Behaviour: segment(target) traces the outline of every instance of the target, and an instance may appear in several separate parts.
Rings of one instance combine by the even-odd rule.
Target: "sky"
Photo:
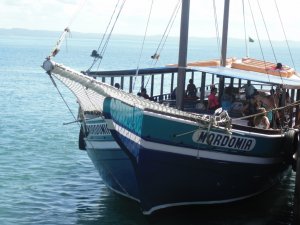
[[[103,33],[107,25],[118,0],[0,0],[0,28],[21,28],[37,30],[46,30],[61,31],[68,26],[73,31],[88,33]],[[258,5],[258,0],[245,0],[245,14],[247,31],[247,35],[256,39],[258,34],[258,38],[276,40],[284,40],[286,35],[289,40],[300,41],[300,0],[260,0]],[[147,32],[148,35],[161,35],[165,30],[176,4],[179,0],[127,0],[121,13],[118,21],[115,27],[114,33],[123,34],[143,35],[145,32],[147,21],[152,2],[153,2],[149,25]],[[190,25],[189,30],[190,36],[201,37],[215,37],[217,33],[221,34],[224,0],[191,0]],[[242,0],[230,0],[229,37],[238,38],[243,38],[245,34],[244,26]],[[177,36],[179,32],[180,14],[178,14],[170,35]],[[214,1],[216,7],[217,23],[214,18]],[[249,2],[254,14],[252,15],[249,9]],[[281,21],[279,18],[276,3],[280,12]],[[218,25],[218,32],[215,24]]]

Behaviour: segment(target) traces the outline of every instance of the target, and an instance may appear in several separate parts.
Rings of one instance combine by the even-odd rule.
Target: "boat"
[[[100,113],[97,123],[103,125],[103,119],[111,135],[116,143],[117,154],[110,154],[115,150],[107,147],[106,152],[114,158],[121,156],[126,160],[126,166],[120,165],[113,170],[109,169],[115,175],[125,168],[130,171],[123,180],[119,174],[117,180],[127,183],[134,182],[134,199],[138,201],[144,214],[149,215],[161,209],[175,206],[228,203],[248,198],[264,192],[280,181],[291,169],[293,157],[297,147],[299,130],[294,128],[293,119],[298,120],[299,95],[294,94],[300,87],[300,79],[298,73],[294,72],[289,76],[276,76],[249,69],[226,66],[226,56],[229,4],[229,0],[225,0],[225,7],[222,46],[221,66],[195,66],[187,67],[188,19],[190,0],[183,0],[182,4],[180,45],[178,65],[155,68],[133,69],[117,71],[89,71],[85,74],[55,62],[52,56],[47,58],[43,63],[43,67],[51,78],[55,77],[66,85],[75,94],[81,107],[86,111],[94,106]],[[276,106],[269,111],[274,112],[274,118],[279,115],[275,112],[288,112],[289,119],[284,124],[274,125],[273,129],[266,129],[249,125],[249,120],[266,112],[244,116],[231,106],[227,111],[221,108],[214,110],[207,110],[207,100],[206,91],[212,84],[207,84],[208,80],[218,85],[220,99],[226,92],[225,80],[229,80],[229,87],[236,89],[236,105],[243,106],[243,103],[249,103],[250,99],[246,99],[241,91],[245,83],[255,85],[257,92],[262,93],[276,86],[283,96]],[[113,78],[117,77],[148,76],[153,81],[155,75],[160,75],[162,82],[166,76],[171,78],[171,89],[167,95],[161,90],[160,96],[153,96],[152,90],[150,95],[151,99],[145,99],[132,93],[130,86],[132,79],[129,80],[129,92],[113,86],[113,81],[108,84],[103,81],[108,77]],[[200,78],[200,96],[194,99],[185,98],[185,77]],[[96,153],[91,146],[89,155],[101,174],[106,161],[102,151]],[[174,87],[173,83],[174,73],[177,77],[176,99],[169,98]],[[286,92],[291,93],[292,102],[288,106],[285,100]],[[85,140],[87,144],[93,138],[88,136]],[[121,189],[111,188],[119,193]],[[100,76],[103,80],[93,79]],[[82,122],[83,126],[90,123]],[[129,186],[127,192],[132,191]],[[151,88],[155,85],[152,81]]]
[[[104,120],[99,111],[85,111],[79,110],[80,112],[81,126],[79,138],[79,149],[86,151],[106,186],[114,192],[131,199],[138,201],[139,198],[136,178],[133,167],[127,155],[122,151],[117,143],[113,139],[105,121]]]

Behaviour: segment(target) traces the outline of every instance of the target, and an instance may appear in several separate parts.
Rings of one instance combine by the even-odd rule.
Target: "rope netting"
[[[51,71],[52,75],[62,82],[65,86],[71,90],[73,94],[77,97],[77,100],[81,107],[85,111],[103,111],[103,102],[106,97],[111,97],[122,101],[129,105],[142,109],[149,109],[155,111],[159,111],[167,113],[171,115],[178,116],[187,117],[198,120],[200,116],[190,113],[181,111],[143,98],[116,88],[112,86],[92,78],[72,69],[56,63],[52,61],[51,63],[55,67]]]
[[[111,97],[132,106],[158,114],[164,114],[171,117],[182,118],[180,119],[196,122],[200,128],[206,128],[210,129],[210,127],[215,126],[223,125],[225,129],[230,132],[231,128],[231,120],[226,111],[218,110],[212,115],[189,113],[155,102],[143,98],[116,88],[105,83],[101,82],[65,66],[51,61],[53,68],[51,71],[52,75],[61,81],[75,95],[80,106],[83,111],[98,111],[103,112],[103,102],[106,97]]]

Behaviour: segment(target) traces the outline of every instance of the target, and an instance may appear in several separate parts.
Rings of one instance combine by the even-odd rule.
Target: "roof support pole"
[[[222,39],[221,58],[221,66],[225,67],[226,65],[227,44],[228,36],[228,32],[229,14],[229,10],[230,0],[225,0],[224,9],[223,24]],[[224,87],[225,82],[223,77],[220,78],[219,89],[219,99],[223,95]]]
[[[188,41],[189,19],[189,14],[190,0],[182,0],[181,22],[180,33],[179,53],[178,66],[177,86],[176,101],[176,107],[179,109],[183,109],[183,102],[185,91],[185,83],[186,71],[187,57]]]

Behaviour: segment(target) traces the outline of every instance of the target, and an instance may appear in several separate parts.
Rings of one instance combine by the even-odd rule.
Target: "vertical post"
[[[113,86],[114,84],[114,77],[111,77],[110,85]]]
[[[164,74],[161,74],[161,84],[160,91],[160,95],[164,95],[163,94],[164,90],[163,92],[164,82]]]
[[[223,25],[222,38],[221,58],[221,66],[225,67],[226,66],[226,62],[227,46],[228,32],[229,14],[229,8],[230,0],[225,0],[224,11]]]
[[[171,76],[171,83],[170,92],[171,94],[174,88],[174,73],[172,73]]]
[[[230,81],[230,86],[232,86],[233,88],[234,84],[234,78],[231,78]]]
[[[121,89],[124,89],[124,77],[122,75],[121,80]]]
[[[225,67],[226,65],[227,44],[228,34],[228,30],[229,14],[229,10],[230,0],[225,0],[224,11],[223,25],[222,38],[221,58],[221,66]],[[220,77],[219,84],[219,98],[223,95],[224,87],[224,77]]]
[[[131,76],[130,75],[129,84],[129,93],[132,93],[133,91],[133,83],[132,85],[133,81],[133,77]]]
[[[181,21],[180,34],[179,56],[178,63],[178,71],[177,84],[176,103],[176,107],[179,109],[183,109],[183,100],[185,91],[185,84],[186,68],[187,56],[188,40],[189,20],[189,14],[190,0],[183,0],[182,3]]]
[[[205,96],[205,91],[206,77],[206,73],[204,72],[202,72],[201,82],[200,93],[200,98],[201,102],[204,102]]]
[[[151,87],[150,96],[153,96],[154,94],[154,76],[152,73],[151,78]]]
[[[141,88],[144,88],[144,75],[142,75],[141,78]]]

